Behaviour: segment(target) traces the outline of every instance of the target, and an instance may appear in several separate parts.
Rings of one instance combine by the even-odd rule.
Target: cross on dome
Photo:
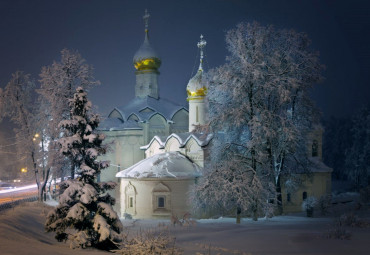
[[[145,32],[148,32],[148,26],[150,15],[147,10],[148,9],[145,9],[145,13],[143,17],[144,22],[145,26]]]
[[[203,56],[204,58],[203,51],[203,47],[204,49],[207,43],[203,38],[203,37],[202,33],[200,36],[200,40],[197,44],[197,46],[200,50],[200,64],[198,70],[199,71],[203,71],[202,65],[203,61]]]

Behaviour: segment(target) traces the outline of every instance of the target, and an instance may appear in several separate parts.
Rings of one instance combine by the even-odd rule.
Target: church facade
[[[181,216],[190,211],[188,193],[193,185],[202,175],[202,170],[209,152],[208,147],[214,135],[193,132],[194,126],[205,124],[207,120],[207,113],[205,105],[205,98],[208,90],[202,81],[203,69],[203,48],[207,45],[202,36],[197,46],[200,50],[200,63],[197,73],[190,80],[186,88],[189,106],[178,105],[160,97],[158,91],[159,86],[157,81],[161,60],[158,54],[154,51],[149,42],[147,21],[149,16],[147,13],[144,17],[145,23],[145,37],[143,43],[135,55],[133,60],[136,72],[135,98],[126,105],[112,110],[106,120],[101,124],[100,129],[106,136],[106,143],[111,144],[112,150],[103,158],[111,162],[111,166],[100,175],[100,181],[116,181],[119,185],[112,194],[116,199],[115,209],[122,218],[128,215],[134,218],[161,218],[173,215]],[[303,200],[308,196],[317,197],[331,193],[331,169],[322,164],[322,129],[318,128],[312,134],[310,138],[312,142],[308,151],[309,155],[315,163],[310,176],[302,174],[302,187],[293,193],[289,191],[282,185],[282,198],[284,212],[292,212],[299,211]]]
[[[112,181],[119,182],[115,175],[122,169],[127,168],[144,159],[145,153],[139,147],[147,145],[154,136],[167,136],[175,132],[186,132],[188,129],[188,108],[184,105],[177,104],[159,96],[158,80],[159,68],[161,64],[161,60],[159,56],[151,46],[149,40],[148,20],[149,16],[146,12],[144,17],[145,25],[145,30],[144,41],[139,49],[134,56],[133,61],[136,72],[135,97],[125,105],[113,109],[99,127],[99,130],[106,135],[105,143],[110,145],[110,151],[101,160],[110,160],[110,167],[103,171],[100,177],[100,181]],[[117,202],[115,208],[118,212],[120,209],[120,189],[116,188],[111,194],[115,197]]]

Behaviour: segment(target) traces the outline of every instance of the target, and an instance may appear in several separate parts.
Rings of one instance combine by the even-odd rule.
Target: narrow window
[[[158,208],[164,208],[165,206],[165,197],[161,196],[159,196],[158,199]]]
[[[196,122],[199,122],[198,111],[198,106],[196,106]]]
[[[289,193],[287,193],[287,202],[291,202],[291,194]]]
[[[312,157],[317,157],[318,155],[318,142],[317,140],[313,140],[312,147]]]
[[[305,190],[302,195],[302,199],[305,200],[307,197],[307,193]]]
[[[129,207],[132,208],[133,208],[133,197],[129,197]]]

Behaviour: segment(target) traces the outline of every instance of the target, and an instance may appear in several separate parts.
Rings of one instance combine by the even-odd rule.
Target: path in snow
[[[239,226],[234,223],[235,219],[226,218],[215,220],[201,220],[193,227],[171,227],[169,221],[142,220],[134,221],[122,221],[128,231],[132,233],[148,228],[157,228],[159,224],[169,226],[170,231],[176,238],[176,244],[184,249],[184,255],[194,255],[200,252],[207,255],[226,254],[271,255],[301,254],[306,255],[340,255],[344,254],[359,255],[370,254],[369,242],[370,238],[370,228],[347,228],[352,234],[352,240],[339,240],[327,239],[322,236],[331,226],[333,219],[327,218],[308,218],[300,216],[279,216],[266,221],[262,219],[257,222],[249,220],[243,220]],[[92,249],[82,250],[71,250],[67,244],[55,241],[53,233],[45,233],[44,226],[46,214],[50,207],[34,202],[22,205],[15,208],[0,212],[0,254],[19,254],[40,255],[46,254],[65,255],[69,254],[73,255],[102,254],[113,254],[106,252]],[[362,216],[370,216],[370,208],[362,209]]]

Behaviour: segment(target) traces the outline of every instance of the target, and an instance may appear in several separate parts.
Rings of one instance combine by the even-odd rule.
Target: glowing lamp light
[[[26,173],[27,172],[27,168],[22,168],[21,171],[22,173]]]

